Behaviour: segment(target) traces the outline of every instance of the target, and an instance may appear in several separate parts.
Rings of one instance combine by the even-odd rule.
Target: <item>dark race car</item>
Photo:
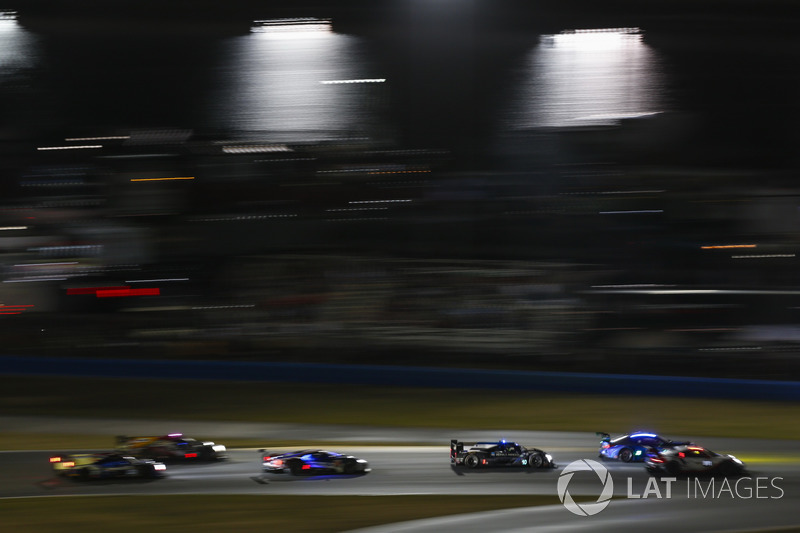
[[[725,455],[714,452],[704,447],[695,445],[677,445],[648,453],[645,462],[646,471],[654,475],[661,475],[666,474],[671,476],[686,475],[708,475],[737,476],[744,475],[746,471],[744,463],[733,455]]]
[[[450,457],[451,465],[473,469],[487,467],[517,467],[540,468],[552,468],[556,466],[551,455],[539,449],[533,448],[526,448],[514,442],[507,442],[503,440],[495,442],[478,442],[467,447],[463,443],[454,438],[450,444]]]
[[[141,458],[148,458],[163,461],[214,461],[227,459],[227,450],[225,446],[208,441],[200,441],[176,433],[159,436],[117,436],[116,450],[123,454]]]
[[[57,455],[50,457],[50,463],[56,475],[80,480],[126,478],[158,478],[165,476],[166,466],[162,463],[145,459],[139,459],[129,456],[125,456],[115,453],[87,453],[85,454],[71,454]]]
[[[603,432],[597,432],[597,435],[602,437],[599,450],[599,457],[604,460],[618,460],[627,463],[644,461],[648,452],[652,450],[656,450],[682,444],[690,444],[686,442],[675,442],[664,438],[654,433],[643,432],[639,432],[618,436],[612,438],[610,434]]]
[[[263,470],[266,473],[275,473],[279,474],[286,473],[297,476],[302,475],[341,474],[350,475],[365,474],[371,471],[368,461],[349,455],[323,450],[310,449],[272,455],[261,449]]]

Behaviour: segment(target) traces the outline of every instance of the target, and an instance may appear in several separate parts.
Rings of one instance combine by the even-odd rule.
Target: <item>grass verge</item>
[[[182,531],[234,531],[238,533],[273,531],[285,533],[312,533],[337,532],[396,522],[472,512],[556,504],[560,502],[556,495],[448,496],[426,495],[391,496],[319,496],[177,495],[167,498],[160,496],[115,496],[68,498],[40,498],[0,500],[0,513],[3,517],[3,530],[30,533],[58,532],[63,533],[83,533],[88,530],[120,533],[147,531],[151,533]]]
[[[51,416],[70,416],[94,418],[124,418],[354,425],[363,426],[573,431],[592,432],[600,430],[613,432],[647,428],[669,435],[682,435],[800,439],[800,403],[689,398],[671,398],[511,391],[469,390],[243,382],[132,380],[125,379],[0,376],[0,412],[6,415]]]

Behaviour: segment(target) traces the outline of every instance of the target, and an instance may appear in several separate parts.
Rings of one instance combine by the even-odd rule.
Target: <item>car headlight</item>
[[[166,470],[166,465],[165,465],[161,463],[157,463],[152,466],[154,466],[154,470],[158,471],[162,471]]]
[[[743,465],[743,462],[734,456],[730,455],[728,456],[735,462],[740,465]]]
[[[550,462],[552,462],[553,459],[551,455],[549,454],[545,454],[546,459]]]
[[[223,445],[213,445],[212,448],[213,451],[218,452],[222,452],[226,451],[226,447]]]

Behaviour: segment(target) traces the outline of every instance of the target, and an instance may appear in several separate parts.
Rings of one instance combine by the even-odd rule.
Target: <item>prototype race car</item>
[[[619,436],[612,438],[610,434],[603,432],[597,432],[597,435],[602,437],[599,450],[599,457],[604,460],[618,460],[626,463],[633,462],[643,462],[648,452],[652,450],[656,450],[671,446],[685,444],[691,444],[686,442],[676,442],[665,439],[653,433],[640,432]]]
[[[323,450],[302,450],[274,455],[268,454],[265,450],[261,450],[264,473],[288,473],[292,475],[343,474],[349,475],[364,474],[371,471],[368,461],[349,455]]]
[[[160,436],[142,436],[136,437],[118,436],[116,448],[118,452],[136,457],[154,459],[163,461],[174,460],[213,461],[227,459],[227,450],[225,446],[206,441],[199,441],[195,439],[185,437],[179,433]]]
[[[450,460],[452,466],[462,466],[472,469],[483,467],[518,467],[541,468],[552,468],[556,466],[551,455],[539,449],[534,448],[528,449],[516,443],[503,440],[496,442],[479,442],[466,447],[463,442],[453,439],[450,444]]]
[[[50,457],[50,463],[56,475],[73,478],[81,480],[119,478],[157,478],[165,476],[166,464],[147,459],[139,459],[114,453],[88,453],[86,454],[77,454],[57,455]]]
[[[713,474],[725,476],[734,476],[743,475],[746,471],[744,463],[733,455],[727,455],[719,454],[701,446],[693,445],[677,445],[648,453],[645,462],[646,471],[654,475],[667,474],[673,476],[685,474]]]

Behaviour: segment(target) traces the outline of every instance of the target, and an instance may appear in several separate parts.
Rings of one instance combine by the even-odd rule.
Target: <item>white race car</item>
[[[695,474],[713,474],[725,476],[737,476],[745,473],[745,464],[733,455],[719,454],[701,446],[684,444],[665,448],[649,453],[645,460],[645,468],[652,474],[667,474],[673,476]]]

